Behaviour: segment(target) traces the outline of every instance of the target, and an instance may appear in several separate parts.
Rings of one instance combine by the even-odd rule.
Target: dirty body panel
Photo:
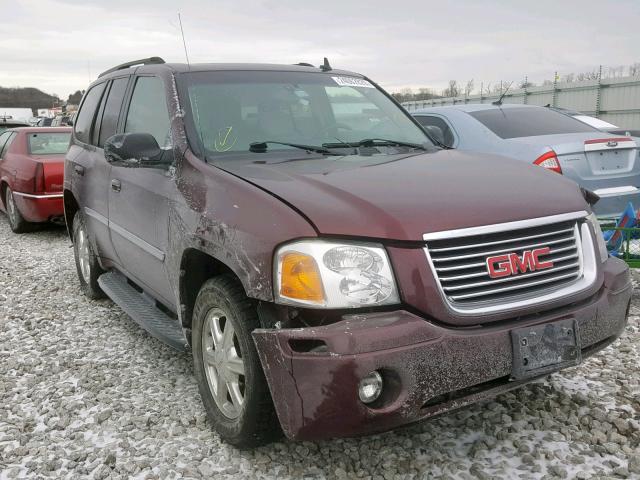
[[[444,327],[432,319],[420,317],[404,310],[366,314],[345,315],[340,322],[324,327],[255,331],[254,336],[285,435],[295,439],[311,439],[368,434],[383,431],[442,413],[519,386],[541,375],[534,372],[525,380],[514,380],[511,331],[560,319],[573,319],[577,325],[582,358],[587,357],[611,343],[624,329],[631,292],[629,273],[621,261],[611,258],[603,266],[604,283],[599,291],[587,300],[543,314],[532,314],[493,326],[463,330]],[[368,406],[359,401],[357,391],[359,380],[373,370],[381,371],[388,391],[379,403]],[[320,341],[327,345],[326,352],[294,351],[300,339]]]

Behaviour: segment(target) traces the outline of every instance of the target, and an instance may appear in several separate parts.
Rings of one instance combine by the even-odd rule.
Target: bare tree
[[[474,80],[472,79],[468,81],[467,81],[464,88],[464,95],[467,97],[471,94],[474,88]]]
[[[445,89],[443,90],[442,95],[445,97],[455,97],[459,96],[460,92],[460,89],[458,85],[456,80],[450,80],[449,82],[449,86]]]

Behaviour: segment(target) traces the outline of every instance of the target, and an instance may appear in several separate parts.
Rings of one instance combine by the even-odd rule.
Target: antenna
[[[327,58],[328,57],[324,57],[324,61],[322,65],[319,67],[321,71],[325,72],[333,70]]]
[[[513,83],[513,81],[512,81],[502,93],[498,100],[492,102],[493,105],[500,106],[502,105],[502,101],[504,97],[510,88]]]
[[[190,64],[184,33],[181,19],[181,15],[178,11],[178,16],[181,33],[184,48],[186,60],[187,63],[190,70]]]

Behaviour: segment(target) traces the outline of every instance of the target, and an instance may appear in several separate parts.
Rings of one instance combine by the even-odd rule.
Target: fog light
[[[383,381],[381,375],[377,371],[373,371],[361,380],[358,387],[358,394],[361,401],[366,404],[374,402],[380,395],[382,391]]]

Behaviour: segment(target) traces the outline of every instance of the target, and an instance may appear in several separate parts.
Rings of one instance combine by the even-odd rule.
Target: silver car
[[[619,216],[630,200],[636,208],[640,207],[640,167],[639,150],[633,138],[609,134],[568,116],[544,107],[524,105],[461,104],[449,106],[434,107],[411,112],[429,133],[444,144],[457,149],[498,154],[540,166],[561,174],[575,181],[581,186],[596,193],[600,198],[594,209],[600,219]]]

